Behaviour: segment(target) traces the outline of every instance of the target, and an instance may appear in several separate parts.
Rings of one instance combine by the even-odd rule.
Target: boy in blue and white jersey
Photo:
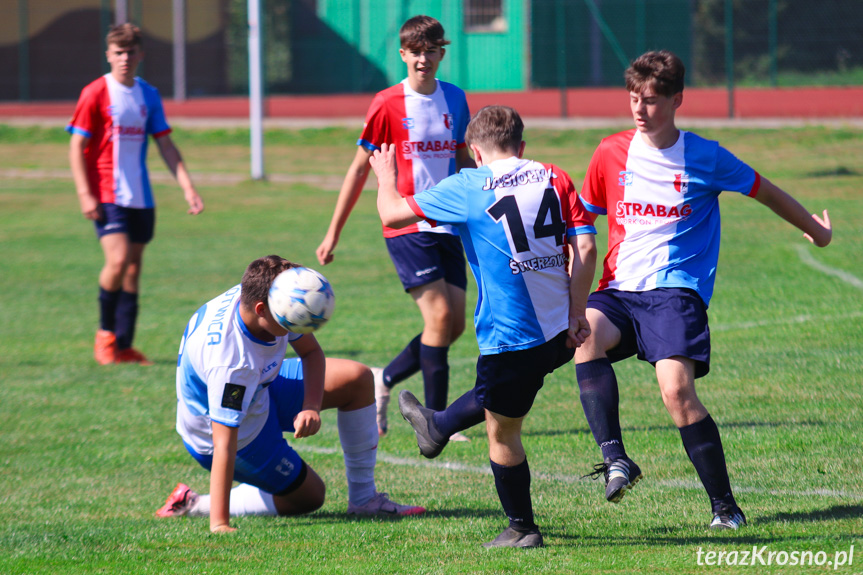
[[[193,315],[184,333],[177,364],[177,430],[191,456],[211,472],[210,495],[200,496],[180,483],[157,514],[160,518],[185,515],[209,516],[211,532],[230,532],[229,517],[241,515],[294,515],[312,512],[324,504],[325,487],[318,474],[286,443],[282,432],[289,431],[298,439],[316,435],[321,425],[319,411],[337,407],[339,434],[344,453],[349,495],[348,514],[395,516],[415,515],[425,511],[422,507],[398,505],[376,490],[374,474],[378,438],[374,404],[373,377],[369,368],[355,361],[326,358],[314,335],[293,334],[275,322],[267,303],[270,286],[279,273],[296,265],[273,254],[250,263],[240,283],[204,305]],[[299,357],[283,362],[289,344]],[[231,490],[233,480],[242,484]]]
[[[411,393],[403,390],[399,397],[400,410],[415,430],[421,453],[430,458],[438,456],[452,434],[486,420],[490,460],[499,497],[510,525],[485,547],[542,547],[542,536],[534,520],[530,492],[530,473],[521,439],[521,425],[543,383],[545,376],[572,359],[574,351],[589,334],[584,308],[593,278],[595,259],[595,231],[589,214],[585,211],[567,174],[553,165],[523,159],[523,124],[515,109],[493,105],[480,110],[467,127],[466,139],[479,168],[465,169],[421,193],[403,199],[396,190],[395,149],[386,144],[370,159],[379,181],[378,207],[384,226],[400,227],[422,219],[435,223],[446,223],[458,228],[479,292],[475,321],[480,353],[475,387],[441,412],[423,408]],[[567,249],[572,250],[571,275],[567,270]]]

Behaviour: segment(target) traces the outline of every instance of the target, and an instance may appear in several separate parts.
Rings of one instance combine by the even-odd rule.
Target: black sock
[[[111,292],[100,287],[99,295],[100,319],[100,329],[113,332],[115,331],[115,319],[118,302],[120,296],[121,290]]]
[[[455,433],[469,428],[485,420],[485,409],[477,402],[475,387],[458,398],[444,410],[435,412],[433,419],[435,427],[429,429],[430,433],[435,441],[441,442]]]
[[[425,407],[438,411],[444,410],[447,406],[448,383],[449,377],[448,354],[449,347],[433,347],[420,343],[420,365],[423,376],[425,399]]]
[[[517,531],[526,532],[536,528],[534,518],[530,493],[530,472],[527,460],[518,465],[511,467],[500,465],[490,460],[490,463],[495,480],[496,489],[504,511],[509,520],[510,527]]]
[[[580,393],[580,398],[586,418],[595,440],[601,449],[604,459],[618,459],[626,455],[623,443],[619,419],[619,396],[617,380],[609,359],[602,358],[576,365],[576,372]]]
[[[724,503],[736,505],[731,489],[724,453],[718,428],[711,416],[708,416],[698,422],[679,428],[680,433],[686,452],[694,466],[715,510],[719,503]]]
[[[421,334],[415,337],[385,368],[383,374],[383,380],[385,385],[390,388],[419,371],[420,367],[420,344]]]
[[[124,291],[120,291],[116,309],[115,331],[117,339],[117,349],[121,350],[131,348],[134,335],[138,310],[138,294]]]

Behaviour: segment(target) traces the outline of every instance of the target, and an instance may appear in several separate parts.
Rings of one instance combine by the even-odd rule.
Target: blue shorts
[[[447,283],[464,290],[467,286],[466,263],[462,243],[458,236],[446,233],[418,232],[385,239],[389,253],[405,291],[442,279]]]
[[[606,353],[612,363],[636,355],[640,359],[655,365],[657,361],[675,356],[682,356],[695,360],[695,378],[704,377],[709,371],[710,349],[710,337],[706,307],[702,299],[694,290],[682,288],[659,288],[642,292],[628,292],[608,289],[592,293],[588,298],[587,307],[599,310],[617,327],[621,334],[620,344]]]
[[[117,233],[123,233],[127,235],[131,243],[148,244],[154,235],[155,221],[155,208],[140,209],[136,208],[128,208],[109,203],[102,203],[101,206],[103,215],[101,219],[94,222],[97,237],[101,239],[105,235]]]
[[[282,495],[289,493],[301,485],[307,473],[306,465],[284,438],[283,432],[294,432],[293,419],[302,409],[304,396],[303,373],[301,359],[295,358],[283,361],[278,375],[268,388],[270,396],[270,408],[269,415],[264,427],[254,440],[236,453],[234,480],[255,486],[268,493]],[[212,465],[212,455],[201,455],[186,445],[187,451],[205,468],[210,470]]]
[[[531,408],[537,394],[543,385],[545,376],[572,359],[575,351],[566,346],[567,332],[564,331],[545,343],[529,349],[480,356],[477,362],[476,396],[479,404],[491,412],[512,418],[524,417]]]

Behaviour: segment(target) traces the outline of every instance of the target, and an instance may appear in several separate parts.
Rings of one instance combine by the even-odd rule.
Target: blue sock
[[[420,343],[420,365],[423,376],[425,399],[425,407],[438,411],[444,410],[447,405],[448,383],[449,377],[448,354],[449,347],[433,347]]]
[[[390,388],[407,378],[416,373],[420,370],[420,344],[421,334],[415,337],[385,368],[383,374],[383,380],[385,385]]]
[[[707,417],[695,423],[679,428],[680,433],[686,452],[693,464],[714,508],[720,503],[736,504],[731,489],[724,453],[718,428],[711,416]]]
[[[429,428],[430,433],[435,441],[441,442],[455,433],[470,428],[485,420],[485,409],[477,402],[475,387],[458,398],[444,410],[435,412],[433,418],[435,426]]]
[[[510,527],[515,530],[525,532],[537,528],[534,518],[530,493],[530,472],[527,460],[518,465],[511,467],[500,465],[490,460],[491,466],[495,481],[495,486],[504,511],[509,520]]]
[[[115,332],[117,339],[117,349],[121,350],[131,348],[135,329],[138,310],[138,294],[124,291],[121,291],[117,302],[116,313]]]
[[[115,319],[118,302],[120,296],[121,290],[110,292],[100,287],[99,295],[100,319],[100,329],[113,332],[115,331]]]
[[[619,420],[619,396],[617,380],[609,359],[602,358],[576,365],[576,372],[580,393],[580,398],[586,418],[595,440],[600,447],[604,459],[618,459],[626,456]]]

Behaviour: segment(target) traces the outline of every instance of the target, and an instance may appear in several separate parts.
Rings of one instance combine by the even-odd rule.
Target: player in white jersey
[[[158,91],[134,74],[144,55],[140,29],[128,23],[112,27],[106,38],[107,58],[112,71],[85,86],[67,129],[71,134],[69,158],[82,214],[94,223],[104,255],[104,264],[99,276],[99,298],[100,320],[94,346],[94,356],[99,364],[124,363],[150,364],[147,358],[132,346],[138,312],[138,295],[143,253],[154,233],[155,205],[146,166],[148,137],[152,135],[168,168],[173,173],[184,192],[189,214],[198,215],[204,207],[187,171],[179,151],[173,143]]]
[[[361,193],[369,172],[369,157],[385,142],[399,146],[398,187],[401,196],[411,196],[426,189],[462,168],[475,166],[463,139],[470,114],[464,92],[452,84],[438,80],[435,76],[448,44],[441,23],[428,16],[415,16],[406,21],[400,29],[400,54],[407,67],[407,79],[376,94],[369,109],[356,154],[343,183],[327,234],[317,250],[318,261],[323,265],[330,263],[342,230]],[[423,221],[398,229],[384,226],[385,243],[404,289],[415,301],[423,318],[424,328],[384,369],[375,368],[379,432],[383,437],[387,430],[387,408],[392,387],[418,371],[422,373],[426,403],[430,408],[443,409],[447,403],[449,377],[448,350],[464,330],[467,279],[462,244],[449,225],[433,226]]]
[[[604,459],[591,475],[605,477],[607,500],[617,502],[642,476],[640,467],[627,456],[622,439],[618,411],[618,387],[612,363],[634,355],[654,365],[663,401],[681,435],[682,443],[710,498],[713,515],[710,528],[736,529],[747,522],[733,496],[718,428],[696,393],[694,381],[709,371],[710,341],[706,310],[712,295],[720,245],[719,193],[730,190],[755,199],[804,232],[806,238],[821,248],[831,241],[832,229],[827,211],[811,216],[797,201],[716,143],[675,128],[675,112],[683,102],[684,66],[680,59],[669,51],[649,52],[635,60],[624,75],[636,128],[604,139],[593,154],[580,196],[590,213],[608,216],[609,248],[598,289],[588,299],[587,316],[592,333],[576,353],[576,369],[584,413]]]
[[[292,432],[295,439],[310,437],[320,431],[320,410],[338,408],[338,431],[343,450],[348,486],[348,514],[401,517],[425,512],[422,507],[397,504],[376,489],[374,474],[378,439],[374,405],[373,376],[367,367],[355,361],[326,358],[314,335],[293,334],[276,323],[267,305],[269,289],[277,274],[296,265],[273,254],[250,263],[241,282],[201,307],[188,323],[181,342],[177,366],[177,430],[191,456],[210,472],[210,495],[199,495],[180,482],[157,513],[159,517],[209,516],[212,532],[232,532],[229,516],[248,515],[294,515],[312,512],[324,505],[325,485],[317,474],[286,442],[282,432]],[[299,357],[284,361],[288,344]],[[231,489],[233,480],[241,484]]]
[[[475,323],[480,352],[475,387],[441,412],[424,408],[407,389],[398,396],[401,413],[414,428],[421,453],[430,458],[438,456],[451,434],[486,419],[490,461],[499,497],[510,525],[485,547],[538,547],[544,542],[534,519],[530,493],[530,473],[521,437],[521,426],[547,374],[571,360],[574,350],[588,334],[585,305],[593,278],[595,259],[594,228],[589,214],[585,211],[567,174],[555,166],[523,159],[523,123],[515,110],[498,105],[481,109],[468,125],[466,138],[478,166],[449,177],[422,193],[404,199],[395,188],[395,149],[384,144],[371,161],[379,182],[378,207],[385,226],[400,227],[423,219],[432,223],[450,223],[459,229],[479,292]],[[568,250],[573,254],[571,274],[567,272]]]

